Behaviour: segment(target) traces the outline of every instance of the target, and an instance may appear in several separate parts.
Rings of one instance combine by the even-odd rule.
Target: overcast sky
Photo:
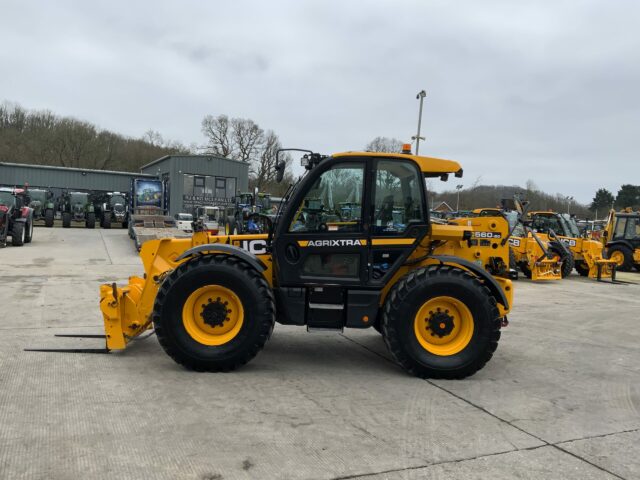
[[[639,140],[640,136],[640,3],[636,1],[570,1],[526,2],[506,1],[255,1],[75,1],[37,2],[0,0],[0,100],[16,102],[28,109],[44,109],[90,121],[103,128],[138,137],[150,129],[186,144],[205,142],[200,131],[202,116],[224,114],[254,119],[262,128],[275,130],[285,146],[307,148],[324,153],[362,149],[374,136],[388,136],[407,141],[416,133],[418,110],[417,92],[426,89],[422,153],[460,161],[466,173],[462,183],[523,184],[530,178],[544,191],[574,196],[585,204],[602,185],[616,193],[622,183],[640,184]]]

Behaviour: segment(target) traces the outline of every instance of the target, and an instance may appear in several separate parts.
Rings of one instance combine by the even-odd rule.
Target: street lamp
[[[423,101],[426,96],[425,90],[421,90],[415,98],[420,100],[419,113],[418,124],[417,135],[410,138],[416,141],[416,156],[419,152],[419,144],[420,140],[425,140],[425,138],[420,136],[421,124],[422,113],[423,107]]]
[[[459,210],[459,203],[460,191],[463,187],[462,183],[458,185],[456,185],[457,194],[456,211],[457,213]]]
[[[567,203],[567,214],[570,214],[570,207],[571,201],[575,200],[573,196],[568,196],[566,197]]]

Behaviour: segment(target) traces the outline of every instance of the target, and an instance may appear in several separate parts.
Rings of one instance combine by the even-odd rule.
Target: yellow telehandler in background
[[[527,202],[521,202],[516,198],[515,200],[507,199],[502,200],[503,208],[481,208],[473,210],[473,215],[479,217],[495,217],[502,216],[507,219],[510,225],[510,234],[508,240],[510,247],[510,267],[514,269],[518,267],[527,278],[534,281],[551,280],[561,280],[562,274],[563,258],[569,257],[565,249],[561,246],[555,245],[540,237],[529,228],[526,215]],[[522,212],[519,216],[518,211]]]
[[[512,304],[513,290],[508,267],[508,223],[501,219],[488,219],[469,225],[441,225],[430,222],[424,177],[463,176],[458,162],[413,155],[408,148],[402,153],[349,152],[325,156],[305,150],[302,162],[308,172],[288,191],[266,235],[216,236],[197,231],[191,239],[150,240],[140,250],[145,276],[129,278],[129,285],[106,284],[100,287],[100,307],[104,318],[106,350],[121,350],[147,330],[154,328],[161,347],[179,364],[196,371],[230,371],[246,363],[262,349],[276,323],[304,326],[310,331],[378,327],[394,360],[408,372],[419,377],[463,378],[481,369],[493,355]],[[348,217],[343,216],[341,205],[350,204]],[[280,180],[284,171],[284,162],[277,162]]]

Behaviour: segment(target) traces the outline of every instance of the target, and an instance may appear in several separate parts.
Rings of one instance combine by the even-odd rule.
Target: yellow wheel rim
[[[184,326],[188,334],[197,342],[209,346],[219,346],[227,343],[237,336],[243,324],[244,314],[242,303],[237,295],[227,288],[219,285],[207,285],[196,290],[188,297],[183,307],[182,316]]]
[[[624,255],[621,251],[617,250],[614,251],[610,253],[610,259],[614,261],[618,267],[623,265],[625,260]]]
[[[450,356],[459,353],[469,344],[474,332],[474,322],[472,314],[466,305],[456,298],[445,296],[439,296],[429,300],[420,307],[414,319],[414,333],[421,346],[430,353],[441,356]]]

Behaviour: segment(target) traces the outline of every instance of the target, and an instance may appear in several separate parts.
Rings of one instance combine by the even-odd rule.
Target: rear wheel
[[[386,300],[382,322],[383,334],[386,344],[396,361],[408,372],[419,377],[455,379],[469,376],[481,369],[491,358],[498,345],[501,324],[495,300],[487,288],[468,272],[449,266],[430,266],[410,273],[396,283]]]
[[[13,224],[11,233],[12,239],[12,246],[23,246],[25,239],[25,222],[15,222]]]
[[[54,221],[54,211],[51,209],[47,209],[45,212],[45,226],[48,227],[53,227]]]
[[[230,371],[246,363],[260,351],[271,334],[275,319],[275,306],[272,290],[262,275],[246,263],[236,258],[223,255],[208,255],[195,258],[181,265],[166,277],[157,295],[153,312],[153,321],[159,342],[164,349],[177,363],[195,371]]]
[[[633,260],[633,252],[629,248],[624,245],[614,245],[607,250],[608,258],[615,261],[616,265],[616,270],[621,271],[630,271],[634,265]]]
[[[91,212],[86,214],[86,228],[93,229],[95,228],[95,213]]]
[[[64,212],[62,215],[62,220],[63,228],[70,228],[71,224],[71,214],[67,212]]]

